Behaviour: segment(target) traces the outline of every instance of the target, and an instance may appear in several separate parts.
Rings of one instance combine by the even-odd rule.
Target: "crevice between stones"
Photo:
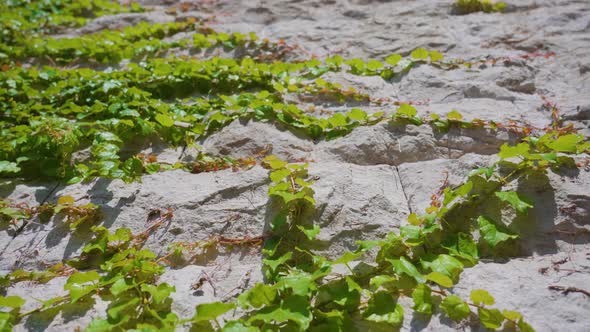
[[[402,190],[403,194],[407,204],[408,210],[411,213],[413,213],[408,197],[406,193],[402,179],[402,178],[399,171],[398,166],[394,166],[397,173]]]

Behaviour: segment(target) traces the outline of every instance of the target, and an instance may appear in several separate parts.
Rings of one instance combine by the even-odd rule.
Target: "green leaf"
[[[417,110],[412,106],[408,104],[401,104],[398,108],[396,114],[401,115],[408,117],[413,117],[417,114]]]
[[[121,278],[116,281],[113,284],[110,289],[111,294],[115,296],[117,296],[123,292],[135,286],[134,284],[128,284],[125,279],[126,278]]]
[[[477,245],[473,238],[470,234],[460,232],[455,235],[453,234],[447,237],[443,242],[443,247],[447,249],[451,255],[468,261],[470,264],[475,265],[479,258]]]
[[[170,285],[166,283],[160,283],[157,287],[153,285],[145,284],[141,284],[141,290],[150,294],[153,302],[157,304],[163,303],[170,295],[171,293],[175,292],[175,287]]]
[[[172,127],[174,124],[174,120],[165,114],[159,113],[155,115],[155,120],[163,126],[166,127]]]
[[[0,307],[20,308],[21,306],[25,304],[25,300],[18,296],[11,296],[3,297],[5,296],[0,296]]]
[[[313,225],[312,228],[305,228],[304,226],[298,225],[297,224],[298,229],[302,231],[306,236],[309,240],[314,240],[316,236],[320,233],[320,227],[317,225]]]
[[[518,236],[505,233],[499,231],[493,222],[489,219],[483,216],[481,216],[477,219],[480,232],[482,236],[485,241],[490,247],[495,248],[498,244],[509,240],[518,238]]]
[[[431,51],[430,50],[429,54],[431,62],[435,62],[442,61],[444,58],[444,56],[439,52],[435,50]]]
[[[454,109],[446,115],[449,120],[461,121],[463,118],[462,114],[456,110]]]
[[[148,174],[154,174],[160,171],[161,167],[162,166],[158,163],[150,163],[146,165],[145,164],[145,169]]]
[[[313,281],[312,276],[308,273],[294,270],[296,271],[290,271],[288,275],[282,276],[277,284],[276,284],[279,289],[283,290],[287,289],[291,289],[293,294],[297,295],[306,296],[308,295],[309,291],[315,289],[315,284]]]
[[[521,143],[515,146],[510,146],[506,143],[505,143],[501,146],[499,154],[497,155],[502,159],[506,159],[516,157],[520,157],[524,158],[528,156],[528,152],[530,148],[529,144],[525,143]]]
[[[367,113],[357,108],[353,108],[350,112],[347,113],[348,118],[352,120],[359,121],[365,121],[367,118]]]
[[[411,52],[411,56],[413,59],[420,60],[425,60],[428,58],[429,54],[430,53],[426,50],[422,48],[419,48]]]
[[[347,311],[356,309],[360,303],[361,299],[361,293],[357,285],[349,278],[339,279],[325,284],[319,287],[316,299],[318,306],[325,306],[329,309],[347,310]]]
[[[501,327],[505,319],[504,315],[497,309],[489,309],[480,307],[478,310],[478,314],[480,321],[486,328],[493,329],[497,329]]]
[[[385,62],[392,66],[396,66],[402,59],[402,56],[398,54],[392,54],[385,59]]]
[[[257,328],[245,325],[243,322],[237,321],[231,321],[224,325],[222,330],[220,331],[225,332],[258,332],[261,331]]]
[[[288,252],[282,256],[276,259],[263,259],[263,264],[269,266],[270,270],[274,273],[278,267],[286,262],[291,259],[293,252],[289,251],[291,252]]]
[[[418,283],[424,283],[426,279],[422,275],[412,263],[402,256],[399,260],[389,260],[392,264],[397,274],[402,274],[402,273],[414,278]]]
[[[358,252],[345,252],[342,256],[332,262],[332,264],[345,264],[355,260],[362,256],[362,253]]]
[[[413,309],[418,312],[427,315],[432,315],[432,309],[433,305],[432,300],[431,289],[425,284],[420,284],[413,290],[412,296],[414,303]]]
[[[122,316],[123,312],[137,306],[140,302],[140,298],[136,297],[137,298],[132,298],[128,300],[124,300],[115,304],[111,304],[110,308],[107,311],[109,318],[111,318],[115,320],[118,320],[124,318],[124,316]]]
[[[367,303],[367,308],[363,313],[363,318],[368,321],[383,323],[387,323],[396,326],[402,325],[404,312],[402,307],[394,298],[390,293],[383,291],[378,292],[374,293]]]
[[[477,305],[493,305],[495,302],[494,298],[486,291],[481,289],[476,289],[478,290],[472,290],[470,294],[470,299]]]
[[[3,161],[0,161],[0,173],[17,173],[21,171],[21,169],[18,165],[17,163],[11,162],[5,160],[1,160]]]
[[[252,322],[261,321],[266,323],[275,325],[289,321],[293,322],[299,326],[300,330],[307,330],[311,322],[312,318],[309,308],[309,300],[305,297],[291,296],[283,301],[280,306],[265,307],[256,314],[249,318],[248,322]]]
[[[62,196],[58,198],[57,203],[59,205],[73,205],[75,201],[75,200],[72,196],[68,195],[64,196]]]
[[[67,281],[66,286],[72,284],[80,284],[98,280],[101,276],[95,271],[91,271],[87,272],[78,272],[70,276]]]
[[[271,155],[264,158],[264,162],[270,166],[273,170],[279,169],[285,167],[287,164],[288,163],[284,161],[273,155]]]
[[[451,278],[450,278],[446,275],[439,272],[432,272],[425,276],[426,279],[434,282],[443,287],[447,288],[451,288],[454,284]]]
[[[373,277],[372,277],[369,284],[376,289],[377,289],[383,285],[392,283],[397,281],[398,279],[392,276],[386,275],[378,275]]]
[[[436,259],[431,262],[427,262],[423,261],[423,264],[428,267],[434,272],[438,272],[445,275],[453,280],[457,280],[460,274],[463,270],[463,264],[458,260],[449,255],[441,254]]]
[[[522,319],[522,315],[518,312],[514,311],[504,310],[503,311],[502,313],[506,319],[516,322],[521,319]]]
[[[196,322],[207,321],[215,319],[219,316],[235,308],[235,304],[231,303],[214,302],[210,303],[200,304],[196,306],[196,312],[192,320]]]
[[[468,317],[470,313],[469,305],[455,295],[449,295],[441,303],[440,307],[446,314],[450,318],[455,321],[459,321],[464,319]]]
[[[110,324],[108,320],[104,319],[95,319],[86,327],[85,332],[108,332],[112,331],[116,328],[116,324]]]
[[[527,213],[528,209],[533,207],[533,205],[526,202],[523,197],[516,192],[512,191],[508,191],[504,192],[495,192],[495,195],[503,201],[509,203],[513,207],[520,213],[525,214]]]
[[[241,307],[246,309],[253,308],[258,308],[269,305],[273,303],[276,297],[277,293],[275,287],[267,285],[261,283],[257,283],[253,288],[243,293],[238,297],[237,302]]]
[[[65,285],[67,286],[66,290],[69,290],[69,292],[71,303],[75,303],[76,302],[81,298],[85,296],[98,289],[98,286],[97,286],[93,284],[87,285],[73,284],[69,286]]]
[[[520,331],[521,332],[535,332],[534,328],[530,325],[527,323],[521,318],[518,322],[518,327]]]
[[[546,145],[553,150],[558,152],[577,153],[577,145],[584,140],[584,135],[569,134],[562,136],[558,137],[555,141],[549,141]]]
[[[334,127],[344,127],[348,124],[346,116],[340,113],[337,113],[328,118],[329,123]]]
[[[281,182],[284,178],[288,177],[291,173],[291,171],[287,169],[279,169],[272,172],[271,172],[269,176],[272,182],[277,183]]]
[[[411,214],[408,217],[408,222],[412,225],[416,226],[420,226],[425,221],[422,219],[418,218],[417,214],[413,213],[409,213]]]
[[[374,60],[369,60],[367,64],[367,69],[371,70],[372,71],[376,71],[383,68],[385,66],[380,61]]]

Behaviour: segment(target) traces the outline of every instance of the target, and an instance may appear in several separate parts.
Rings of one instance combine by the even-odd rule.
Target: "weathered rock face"
[[[544,95],[561,107],[563,119],[585,134],[590,134],[590,24],[590,6],[586,1],[512,0],[509,14],[451,15],[449,1],[391,1],[377,0],[333,1],[228,1],[207,3],[206,11],[183,12],[180,16],[202,17],[204,12],[219,16],[213,28],[228,31],[253,32],[270,39],[282,38],[319,57],[340,52],[344,57],[381,58],[396,51],[405,54],[418,47],[436,48],[452,58],[509,57],[509,61],[450,72],[424,65],[388,82],[379,77],[364,77],[333,74],[330,79],[376,97],[404,101],[431,101],[417,110],[421,114],[445,114],[456,108],[469,120],[476,118],[501,122],[513,120],[544,128],[551,123],[551,112],[542,107]],[[356,128],[348,136],[318,143],[270,123],[236,121],[199,142],[205,151],[221,156],[247,157],[268,149],[283,160],[310,160],[310,175],[315,178],[317,209],[314,219],[321,227],[319,251],[332,258],[355,248],[355,240],[377,239],[405,224],[410,212],[422,213],[447,176],[450,185],[460,184],[472,169],[491,164],[501,144],[516,142],[516,135],[508,130],[454,129],[442,134],[429,126],[400,126],[388,123]],[[519,310],[538,331],[590,331],[590,298],[582,293],[565,293],[547,288],[556,285],[590,290],[590,171],[587,167],[570,174],[554,173],[519,181],[519,189],[534,201],[534,208],[510,225],[523,234],[518,259],[488,260],[466,270],[453,291],[465,298],[471,289],[486,288],[496,299],[498,308]],[[171,222],[150,237],[146,246],[158,254],[164,254],[172,242],[205,240],[212,236],[243,237],[264,236],[274,212],[268,200],[268,171],[258,166],[245,170],[192,174],[178,170],[143,176],[142,183],[96,180],[91,183],[66,186],[56,183],[6,182],[0,186],[0,196],[32,205],[56,201],[60,196],[71,195],[81,203],[90,202],[101,206],[104,219],[101,225],[111,229],[127,227],[138,233],[148,228],[150,211],[170,208],[175,212]],[[174,310],[182,317],[191,316],[197,304],[226,299],[262,280],[260,248],[214,251],[188,265],[168,269],[160,280],[176,286]],[[9,229],[0,229],[0,273],[18,268],[39,269],[78,255],[90,233],[71,233],[62,221],[53,219],[48,223],[31,222],[17,235]],[[97,304],[66,307],[62,312],[31,315],[16,330],[47,331],[72,330],[104,315],[107,304],[97,299]],[[72,34],[122,27],[140,22],[173,22],[164,5],[144,14],[127,14],[101,18]],[[41,286],[22,281],[9,289],[8,293],[28,298],[47,299],[64,293],[65,278],[58,278]],[[451,331],[467,328],[435,314],[429,322],[407,310],[402,330]],[[197,152],[139,142],[128,150],[159,154],[160,161],[192,160]],[[337,112],[356,107],[367,109],[376,105],[353,103],[333,107],[327,101],[315,101],[316,105]],[[556,52],[556,57],[527,59],[518,56],[535,50]],[[197,292],[190,287],[204,271],[213,279]],[[505,212],[493,216],[498,220],[512,220],[515,216]],[[499,201],[490,201],[490,206],[498,207]],[[482,326],[472,325],[472,330],[483,330]],[[143,3],[162,5],[158,0]]]

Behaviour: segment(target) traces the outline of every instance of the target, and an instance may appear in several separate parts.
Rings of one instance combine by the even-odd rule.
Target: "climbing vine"
[[[324,59],[292,60],[297,48],[282,41],[273,42],[251,34],[217,32],[196,20],[158,24],[141,24],[116,31],[103,31],[78,37],[50,37],[46,34],[82,26],[90,18],[113,13],[144,11],[139,5],[120,6],[103,0],[82,1],[60,1],[52,7],[46,2],[9,1],[0,3],[0,109],[0,174],[4,177],[57,179],[71,184],[99,177],[140,182],[143,175],[179,168],[193,173],[247,169],[259,165],[269,170],[269,211],[275,211],[265,233],[254,237],[232,238],[217,235],[197,242],[174,242],[166,253],[158,255],[143,246],[152,234],[175,218],[173,209],[157,210],[144,231],[136,234],[126,228],[110,230],[101,225],[100,207],[92,204],[79,205],[72,196],[62,196],[55,202],[32,206],[4,199],[0,199],[0,222],[16,236],[31,222],[46,223],[57,215],[74,235],[93,234],[78,256],[41,271],[16,270],[0,277],[0,291],[25,280],[43,284],[56,277],[67,278],[63,295],[45,300],[31,310],[24,311],[25,300],[17,296],[0,296],[0,331],[8,331],[31,315],[98,298],[109,303],[105,317],[91,322],[86,331],[172,331],[181,327],[202,331],[354,331],[368,325],[387,330],[402,326],[406,312],[399,298],[412,299],[411,311],[426,317],[440,313],[455,321],[476,320],[487,329],[510,327],[524,332],[533,330],[521,314],[508,308],[496,308],[493,294],[475,288],[466,299],[453,292],[464,269],[475,266],[482,257],[509,256],[521,237],[517,228],[490,217],[485,208],[491,200],[521,216],[534,206],[514,185],[529,176],[578,166],[572,156],[590,151],[590,143],[571,126],[564,126],[558,107],[543,96],[543,107],[551,112],[551,126],[542,129],[514,121],[503,123],[479,119],[466,121],[456,109],[445,115],[420,115],[415,103],[374,98],[364,92],[329,81],[324,75],[332,71],[361,76],[379,76],[386,81],[407,74],[414,66],[429,65],[445,70],[459,70],[485,64],[495,65],[513,59],[446,59],[439,51],[418,48],[405,57],[395,53],[380,60],[345,59],[338,55]],[[357,249],[336,258],[323,256],[313,249],[322,230],[316,220],[314,185],[305,162],[281,160],[267,150],[246,158],[217,157],[201,150],[193,161],[166,162],[139,151],[123,154],[126,142],[138,138],[157,139],[171,146],[197,147],[195,143],[238,119],[273,122],[315,140],[331,140],[347,135],[356,128],[388,121],[397,125],[428,125],[441,132],[456,128],[481,128],[511,131],[519,136],[516,145],[502,144],[495,163],[472,171],[460,186],[440,188],[423,214],[411,213],[398,230],[379,240],[359,241]],[[180,260],[187,264],[217,247],[261,247],[264,281],[236,296],[197,306],[193,317],[179,317],[172,309],[174,286],[158,281],[165,269]],[[294,96],[300,100],[345,103],[355,100],[382,106],[398,106],[388,112],[367,112],[359,108],[318,117],[291,101]],[[484,1],[456,1],[459,13],[503,11],[506,5]],[[235,51],[235,58],[173,56],[175,48],[206,54],[213,50]],[[555,56],[549,52],[521,56],[521,60]],[[118,65],[110,71],[98,70],[102,65]],[[181,33],[191,34],[188,38],[172,38]]]

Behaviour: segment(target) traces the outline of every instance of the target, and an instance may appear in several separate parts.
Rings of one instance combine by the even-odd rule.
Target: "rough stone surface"
[[[450,1],[416,0],[412,1],[352,0],[195,1],[191,10],[174,16],[166,12],[172,1],[138,1],[154,7],[152,12],[101,17],[80,29],[69,31],[66,36],[125,27],[139,22],[162,23],[193,17],[208,19],[214,29],[230,32],[256,32],[261,38],[281,39],[300,48],[286,59],[339,54],[347,58],[357,57],[382,59],[393,52],[407,55],[418,46],[441,51],[448,58],[476,60],[504,57],[507,61],[489,62],[466,69],[447,71],[423,64],[387,82],[380,77],[362,77],[341,73],[327,74],[324,78],[378,98],[427,103],[416,107],[420,115],[445,114],[456,108],[468,120],[517,121],[541,128],[551,124],[551,112],[543,107],[543,95],[559,107],[564,121],[589,136],[590,130],[590,6],[586,0],[511,0],[509,13],[452,15]],[[203,151],[221,156],[248,157],[267,150],[285,160],[310,160],[310,175],[316,179],[317,213],[313,218],[321,227],[319,252],[333,258],[354,248],[356,239],[377,239],[405,224],[409,212],[422,213],[447,176],[451,186],[460,184],[472,169],[492,163],[501,144],[516,142],[516,136],[508,130],[458,129],[440,133],[429,126],[400,126],[385,122],[355,129],[347,136],[333,140],[316,142],[273,123],[238,120],[199,142]],[[517,188],[536,203],[527,215],[518,215],[491,198],[489,214],[523,236],[515,259],[488,259],[465,271],[453,292],[466,298],[472,289],[485,288],[495,297],[498,309],[519,310],[538,331],[590,331],[590,297],[576,291],[566,294],[547,288],[555,285],[590,290],[590,170],[586,167],[570,173],[554,173],[520,180]],[[149,225],[148,216],[151,210],[173,208],[174,216],[168,225],[151,236],[146,246],[162,255],[172,242],[205,240],[214,235],[237,237],[263,235],[274,212],[267,198],[268,171],[258,166],[248,170],[193,174],[177,170],[144,176],[141,183],[125,184],[119,181],[96,180],[88,184],[65,186],[55,183],[26,183],[5,180],[0,186],[0,197],[34,206],[70,194],[81,203],[90,202],[101,206],[105,218],[101,225],[113,229],[126,226],[139,233]],[[262,280],[260,248],[214,251],[187,265],[168,268],[160,280],[176,286],[173,310],[182,317],[192,316],[196,304],[231,298],[240,290]],[[18,268],[39,269],[77,255],[90,233],[71,234],[61,221],[54,218],[46,225],[33,219],[17,237],[8,225],[0,225],[0,274]],[[92,319],[104,316],[108,303],[97,301],[66,307],[63,311],[33,315],[16,327],[18,331],[67,331],[85,327]],[[485,330],[474,321],[458,325],[437,313],[429,321],[411,313],[412,300],[402,300],[406,312],[402,331],[430,331]],[[159,141],[128,142],[122,154],[153,153],[162,161],[193,160],[198,150],[163,146]],[[45,299],[64,294],[65,278],[57,278],[41,286],[22,281],[9,289],[8,293],[31,299]],[[363,102],[338,103],[329,99],[295,99],[291,102],[334,112],[345,112],[354,107],[391,114],[395,108]],[[196,291],[190,287],[205,270],[213,282]],[[523,59],[527,52],[555,52],[555,56]],[[362,324],[361,330],[372,331],[373,327]],[[170,39],[191,37],[182,33]],[[82,152],[77,158],[88,158]]]

